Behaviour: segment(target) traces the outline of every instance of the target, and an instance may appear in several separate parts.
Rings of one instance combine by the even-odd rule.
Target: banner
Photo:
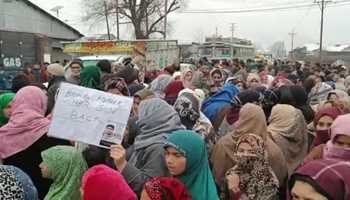
[[[113,144],[121,144],[133,102],[133,98],[115,95],[100,91],[86,88],[66,83],[62,83],[59,90],[53,114],[53,117],[48,134],[51,137],[86,143],[106,148]]]
[[[107,53],[121,53],[132,54],[136,49],[136,51],[144,54],[145,50],[145,43],[143,42],[115,41],[98,41],[94,42],[81,42],[65,43],[64,46],[64,52],[67,53],[86,53],[90,54]]]

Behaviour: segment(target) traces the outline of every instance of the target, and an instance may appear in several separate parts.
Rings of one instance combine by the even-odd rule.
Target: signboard
[[[133,102],[132,98],[121,96],[111,94],[66,83],[62,83],[59,90],[53,114],[53,119],[51,123],[48,135],[53,137],[86,143],[106,148],[113,144],[121,144]]]
[[[90,54],[107,53],[126,53],[131,54],[136,50],[141,53],[145,53],[145,47],[144,42],[139,42],[119,41],[97,41],[93,42],[80,42],[68,43],[64,44],[64,52],[67,53],[86,53]]]
[[[20,57],[4,57],[2,60],[3,66],[6,67],[15,67],[20,68],[22,66],[22,62]]]

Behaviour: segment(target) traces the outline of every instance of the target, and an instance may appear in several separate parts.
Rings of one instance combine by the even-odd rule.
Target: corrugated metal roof
[[[43,9],[35,4],[29,0],[23,0],[24,4],[25,3],[29,6],[39,11],[40,12],[41,12],[54,20],[58,22],[62,25],[73,31],[75,33],[79,35],[81,36],[79,37],[81,37],[85,36],[76,29],[66,23],[62,21],[56,17],[52,15],[48,12]]]
[[[350,47],[350,45],[346,44],[342,44],[340,45],[329,46],[325,49],[328,51],[335,52],[348,51],[350,50],[345,50]]]

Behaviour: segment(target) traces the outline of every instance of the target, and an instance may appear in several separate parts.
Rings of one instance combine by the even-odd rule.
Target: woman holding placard
[[[163,145],[167,136],[174,131],[183,129],[179,116],[175,110],[163,100],[156,98],[152,98],[141,102],[140,106],[139,117],[137,124],[140,129],[138,135],[136,136],[134,144],[128,150],[130,153],[128,158],[126,158],[126,150],[120,145],[112,146],[111,151],[111,156],[114,160],[116,167],[127,181],[132,189],[140,196],[144,183],[149,179],[153,177],[160,177],[169,175],[169,173],[165,163]]]

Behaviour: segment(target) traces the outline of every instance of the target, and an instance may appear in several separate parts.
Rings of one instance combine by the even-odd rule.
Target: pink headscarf
[[[43,91],[39,88],[34,86],[29,86],[23,88],[19,90],[14,99],[12,105],[12,113],[9,122],[4,126],[0,128],[0,158],[5,159],[15,154],[24,150],[30,146],[34,143],[45,134],[48,132],[49,125],[50,121],[45,117],[45,113],[47,109],[47,97]]]
[[[182,81],[185,88],[195,89],[194,88],[194,87],[192,83],[193,78],[194,76],[194,72],[190,69],[189,68],[185,69],[182,73],[181,77],[181,81]],[[186,80],[187,77],[185,76],[189,73],[192,73],[192,79],[190,80]]]
[[[299,168],[292,176],[289,184],[292,188],[296,182],[298,175],[306,176],[312,179],[314,181],[306,182],[314,187],[317,185],[327,194],[327,199],[340,200],[350,200],[350,166],[349,162],[347,162],[336,160],[326,160],[322,159],[320,160],[316,160],[308,162],[307,164]]]
[[[115,199],[122,200],[137,200],[136,194],[131,190],[127,183],[119,172],[108,167],[104,165],[97,165],[88,170],[84,175],[82,179],[83,200],[117,200]]]
[[[337,118],[336,119],[333,123],[331,127],[331,140],[327,142],[326,146],[324,149],[324,157],[330,159],[338,159],[348,161],[350,161],[350,148],[346,148],[336,147],[334,144],[336,137],[340,135],[345,135],[350,137],[350,114],[345,114],[347,115],[342,115]]]

